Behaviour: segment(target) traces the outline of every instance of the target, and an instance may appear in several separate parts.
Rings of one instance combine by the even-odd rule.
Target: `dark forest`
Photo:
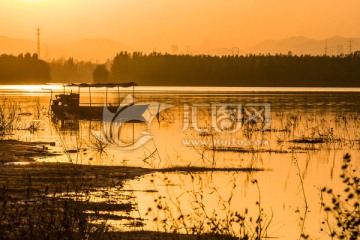
[[[25,55],[21,54],[19,56],[7,55],[6,54],[0,55],[0,84],[41,84],[46,83],[50,81],[50,66],[44,61],[37,58],[39,57],[35,54],[26,53]]]
[[[101,65],[88,62],[77,62],[72,59],[66,60],[59,60],[48,63],[37,58],[36,54],[32,55],[28,53],[24,55],[14,56],[4,54],[0,56],[0,84],[40,84],[52,82],[135,82],[140,85],[147,86],[228,86],[251,87],[360,87],[360,56],[359,51],[353,54],[339,56],[281,55],[257,55],[237,56],[179,55],[174,55],[157,53],[145,54],[138,52],[131,53],[121,52],[115,56],[113,60]]]
[[[140,53],[136,53],[130,54],[126,52],[121,52],[114,58],[110,73],[113,79],[118,82],[133,81],[141,85],[188,86],[208,86],[281,87],[360,87],[360,54],[353,54],[345,56],[303,56],[281,55],[259,55],[237,56],[224,56],[224,57],[200,55],[196,56],[186,55],[174,55],[154,53],[148,55]]]

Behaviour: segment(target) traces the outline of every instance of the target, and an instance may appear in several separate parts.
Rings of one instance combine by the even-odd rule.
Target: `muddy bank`
[[[14,140],[0,140],[0,164],[15,162],[21,163],[28,162],[35,162],[34,158],[41,158],[49,156],[54,156],[61,155],[61,153],[52,152],[48,148],[56,143],[50,142],[25,142]]]
[[[121,189],[124,183],[129,180],[158,171],[162,172],[185,171],[195,172],[209,170],[194,168],[180,168],[157,170],[134,167],[81,165],[69,163],[53,163],[35,162],[35,158],[50,156],[57,153],[50,152],[48,147],[49,143],[33,143],[10,140],[2,140],[0,144],[0,207],[0,235],[7,239],[43,239],[44,235],[48,239],[66,238],[71,239],[139,239],[143,240],[158,239],[182,239],[186,240],[199,239],[234,239],[216,235],[187,235],[172,233],[148,232],[140,230],[144,220],[132,218],[127,214],[138,207],[128,201],[114,201],[109,194],[114,187]],[[106,227],[105,223],[110,220],[128,220],[132,224],[129,229],[137,228],[141,231],[129,232],[114,232]],[[100,189],[105,197],[105,201],[93,202],[85,199],[90,191],[98,191]],[[123,214],[112,214],[122,212]]]
[[[83,231],[83,225],[88,229],[96,228],[104,232],[103,222],[112,219],[125,219],[137,223],[140,219],[130,219],[127,213],[138,207],[128,201],[120,201],[114,202],[111,197],[107,195],[112,187],[121,188],[126,181],[153,172],[153,170],[134,167],[100,166],[80,165],[69,163],[52,163],[36,162],[35,159],[55,155],[48,148],[49,143],[34,143],[11,140],[2,140],[0,144],[0,206],[3,206],[0,210],[0,235],[6,237],[3,239],[37,239],[37,234],[44,233],[50,239],[57,236],[77,236],[76,232]],[[85,199],[91,191],[99,191],[100,188],[107,201],[93,202]],[[81,239],[86,235],[91,235],[92,229],[77,239]],[[124,213],[119,215],[108,214],[108,212],[120,212]],[[95,223],[90,221],[88,219],[95,220]],[[64,230],[64,224],[68,229]]]
[[[218,235],[214,234],[190,235],[182,234],[168,233],[150,232],[145,231],[141,232],[135,232],[113,233],[108,233],[105,235],[99,236],[101,239],[106,240],[114,239],[135,240],[235,240],[239,240],[239,238],[227,236]]]
[[[79,187],[80,185],[84,188],[97,188],[121,185],[125,181],[146,174],[153,172],[153,170],[134,167],[108,166],[99,166],[81,165],[69,163],[44,163],[36,162],[34,158],[41,158],[49,156],[59,155],[59,153],[50,152],[47,146],[52,143],[32,142],[22,142],[14,140],[0,140],[0,186],[5,186],[9,192],[14,192],[15,196],[21,197],[21,193],[29,188],[35,191],[47,187],[56,187],[63,186],[68,188],[67,191],[73,191],[75,187]]]
[[[15,197],[21,198],[25,191],[28,189],[35,191],[40,191],[48,187],[58,188],[59,187],[67,187],[69,192],[78,187],[95,189],[98,188],[116,186],[121,186],[124,181],[131,179],[153,172],[152,170],[133,167],[110,167],[96,166],[78,165],[67,163],[44,163],[32,162],[27,164],[18,164],[0,165],[0,186],[5,186],[9,192],[13,193]]]

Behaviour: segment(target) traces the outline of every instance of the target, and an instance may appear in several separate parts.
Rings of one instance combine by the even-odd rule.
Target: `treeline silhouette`
[[[112,61],[108,61],[101,66],[91,62],[77,61],[72,58],[53,60],[48,63],[39,59],[36,54],[27,53],[16,56],[4,54],[0,55],[0,84],[42,84],[50,82],[104,82],[129,82],[133,81],[144,86],[217,86],[292,87],[360,87],[360,52],[344,56],[316,56],[304,55],[300,56],[292,55],[257,55],[237,56],[179,55],[174,55],[157,53],[145,54],[138,52],[131,53],[125,52],[119,52]]]
[[[111,66],[110,71],[111,80],[115,82],[123,82],[132,81],[136,82],[140,85],[189,86],[238,86],[273,87],[360,87],[360,56],[359,52],[345,56],[309,56],[311,55],[294,56],[290,53],[287,55],[258,55],[236,56],[222,56],[224,57],[203,55],[194,56],[190,55],[174,55],[157,53],[145,54],[138,52],[131,53],[125,52],[120,52],[115,57]]]
[[[63,59],[53,60],[49,63],[51,70],[51,83],[60,83],[83,82],[92,82],[93,77],[92,77],[94,69],[96,68],[97,64],[87,61],[78,61],[71,58],[66,59],[62,58]]]
[[[25,54],[21,54],[17,56],[9,55],[4,54],[0,55],[0,84],[40,84],[44,83],[49,82],[50,78],[50,68],[48,64],[43,60],[39,60],[36,54],[31,55],[29,52]]]

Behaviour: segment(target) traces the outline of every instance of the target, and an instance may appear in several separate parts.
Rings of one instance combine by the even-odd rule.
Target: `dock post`
[[[119,86],[117,86],[118,92],[118,101],[119,107],[121,103],[120,100],[120,93]]]
[[[132,96],[133,103],[132,103],[134,106],[134,99],[135,101],[134,96],[135,98],[134,93],[134,86],[132,86],[133,90],[133,95],[132,93],[133,97]],[[134,127],[134,123],[132,124],[133,126],[132,125],[133,129],[133,133],[132,131],[133,135],[133,146],[134,144],[134,129],[135,131]]]
[[[106,100],[105,103],[107,107],[108,105],[107,101],[108,87],[106,87],[106,88]]]
[[[92,104],[91,101],[91,94],[90,85],[89,87],[89,94],[90,106],[90,108]]]

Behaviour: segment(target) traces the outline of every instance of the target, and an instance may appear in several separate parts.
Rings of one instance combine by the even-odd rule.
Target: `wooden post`
[[[105,101],[107,107],[108,104],[107,101],[108,87],[106,87],[106,103]]]
[[[90,106],[90,108],[92,104],[91,97],[91,87],[89,85],[89,94]]]
[[[118,99],[119,107],[121,103],[120,100],[120,94],[119,85],[117,86],[118,92]]]
[[[133,88],[133,95],[132,93],[133,97],[132,95],[133,104],[131,105],[134,105],[134,99],[135,101],[134,96],[134,86],[132,86]],[[133,123],[133,146],[134,144],[134,121]]]

